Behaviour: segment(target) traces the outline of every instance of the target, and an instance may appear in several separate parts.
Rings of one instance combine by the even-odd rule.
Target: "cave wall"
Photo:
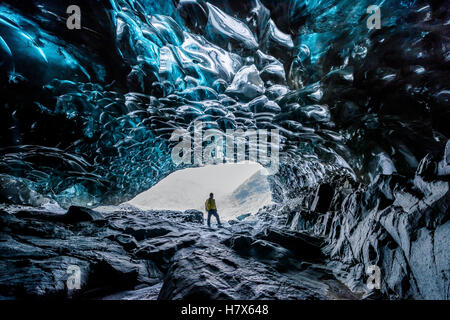
[[[291,218],[279,221],[291,230],[308,230],[325,239],[327,244],[323,251],[329,256],[329,265],[340,279],[356,292],[362,292],[371,297],[381,296],[396,299],[449,299],[450,254],[448,250],[450,243],[450,203],[449,176],[436,168],[449,166],[447,149],[441,158],[424,157],[414,177],[410,178],[396,174],[390,175],[378,175],[370,185],[353,185],[340,181],[333,184],[334,190],[332,201],[326,196],[321,198],[328,203],[329,209],[321,212],[315,204],[320,201],[320,192],[311,191],[308,201],[291,212]],[[370,290],[367,286],[367,281],[369,277],[368,266],[379,266],[381,273],[381,287]]]

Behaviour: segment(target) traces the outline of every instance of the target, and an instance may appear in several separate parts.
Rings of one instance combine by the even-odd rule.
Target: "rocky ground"
[[[99,207],[94,210],[72,205],[67,211],[39,207],[8,205],[0,205],[0,299],[27,298],[49,299],[58,298],[93,299],[357,299],[366,298],[403,299],[450,299],[450,194],[448,169],[450,164],[447,147],[444,160],[426,156],[420,163],[414,177],[410,178],[397,174],[379,175],[368,185],[357,184],[338,177],[320,185],[316,191],[309,189],[293,191],[293,197],[263,208],[255,215],[243,215],[236,220],[230,220],[221,228],[206,228],[202,212],[194,210],[178,211],[142,211],[128,205]],[[374,266],[380,269],[380,286],[374,290],[367,288],[368,268]],[[73,279],[73,267],[80,270],[80,289],[69,289],[67,279]]]
[[[324,243],[322,239],[310,236],[304,233],[273,228],[258,220],[226,223],[225,227],[210,229],[204,226],[203,213],[196,211],[175,212],[171,211],[135,211],[119,208],[102,213],[79,207],[71,207],[65,215],[26,207],[9,207],[0,210],[1,227],[0,232],[0,293],[3,298],[66,298],[135,299],[315,299],[352,299],[359,298],[338,281],[326,264],[321,249]],[[67,270],[70,265],[77,265],[81,272],[81,290],[68,290],[66,282],[69,276]]]
[[[422,159],[414,176],[410,178],[397,174],[379,175],[368,185],[358,185],[346,182],[339,179],[320,186],[315,194],[306,191],[297,193],[294,199],[274,208],[267,208],[258,213],[261,219],[279,225],[283,225],[290,230],[302,230],[314,236],[321,237],[326,244],[321,251],[327,256],[327,264],[334,274],[354,292],[363,292],[367,290],[368,268],[375,265],[380,271],[380,290],[372,290],[368,296],[372,297],[379,296],[391,299],[450,299],[450,194],[448,169],[450,168],[449,144],[444,159],[434,159],[429,155]]]

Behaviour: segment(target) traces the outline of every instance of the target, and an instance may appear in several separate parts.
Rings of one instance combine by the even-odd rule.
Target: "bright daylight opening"
[[[225,221],[232,219],[244,214],[254,214],[261,208],[271,203],[272,197],[267,177],[263,172],[264,168],[258,163],[243,162],[226,164],[211,165],[195,168],[188,168],[174,172],[146,191],[138,195],[128,203],[140,209],[147,210],[179,210],[196,209],[205,212],[205,202],[212,191],[216,200],[217,209],[221,219]]]

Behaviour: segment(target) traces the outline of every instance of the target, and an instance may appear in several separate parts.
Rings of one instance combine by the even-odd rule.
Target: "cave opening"
[[[204,211],[204,204],[210,193],[214,193],[220,217],[225,221],[244,215],[256,213],[259,209],[272,202],[272,196],[267,176],[264,172],[264,167],[256,162],[245,161],[238,163],[229,163],[181,169],[170,174],[149,189],[139,194],[127,203],[143,210],[181,210],[193,209]]]

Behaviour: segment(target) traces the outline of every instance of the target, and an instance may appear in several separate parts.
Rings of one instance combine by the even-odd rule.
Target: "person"
[[[221,225],[221,224],[217,211],[217,209],[213,193],[210,193],[210,195],[208,199],[206,201],[205,206],[206,210],[208,213],[207,224],[209,228],[210,226],[211,215],[214,215],[217,220],[219,228]]]

